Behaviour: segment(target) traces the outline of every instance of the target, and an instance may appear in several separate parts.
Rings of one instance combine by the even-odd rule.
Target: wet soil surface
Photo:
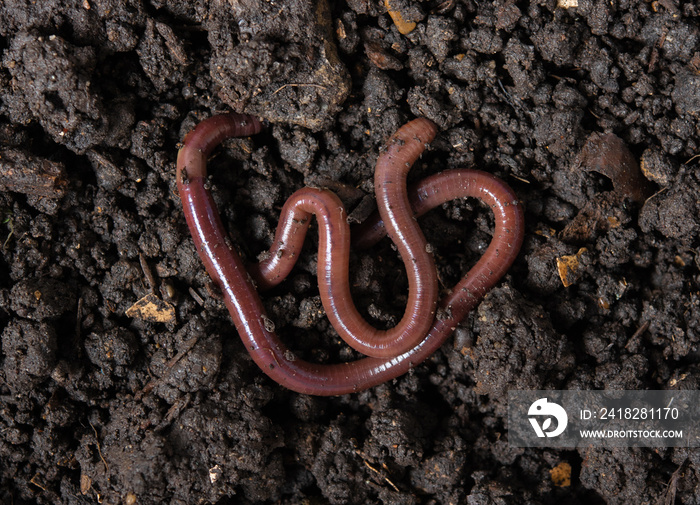
[[[697,2],[600,0],[515,2],[460,0],[321,1],[5,0],[0,5],[0,500],[7,504],[386,503],[396,504],[607,503],[698,503],[700,452],[681,449],[551,450],[512,448],[507,441],[506,400],[509,389],[699,389],[700,306],[698,245],[700,241],[700,7]],[[332,398],[301,396],[273,384],[250,360],[201,264],[187,230],[174,180],[177,146],[187,131],[210,114],[232,110],[253,113],[271,123],[258,137],[226,142],[210,162],[212,192],[238,248],[252,260],[269,246],[282,202],[304,184],[337,191],[353,219],[361,220],[372,210],[372,172],[381,144],[406,120],[423,115],[439,125],[439,136],[411,173],[412,180],[450,167],[480,167],[508,181],[525,205],[527,230],[522,253],[509,273],[434,356],[404,377],[361,393]],[[283,339],[308,359],[326,363],[353,359],[324,319],[315,284],[314,240],[289,280],[264,297],[269,314]],[[421,220],[434,248],[443,286],[450,286],[472,265],[489,242],[493,219],[488,210],[471,200],[450,203]],[[352,275],[357,305],[378,327],[389,327],[400,318],[406,296],[404,271],[390,242],[353,255]],[[571,465],[570,486],[550,472],[564,463]]]

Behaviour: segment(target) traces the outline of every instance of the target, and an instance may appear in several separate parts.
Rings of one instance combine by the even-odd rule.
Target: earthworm
[[[356,308],[350,292],[349,269],[350,232],[342,203],[332,192],[305,188],[292,195],[283,208],[275,240],[266,260],[252,270],[254,278],[259,286],[268,286],[268,278],[280,279],[286,277],[298,257],[311,216],[316,215],[320,225],[319,257],[317,270],[320,296],[330,322],[344,341],[356,350],[367,356],[385,358],[401,354],[416,346],[431,327],[437,305],[438,289],[436,270],[432,257],[426,250],[426,241],[412,213],[406,192],[406,177],[411,166],[436,134],[436,127],[425,119],[407,125],[398,132],[378,160],[375,175],[375,187],[382,219],[407,268],[409,284],[409,293],[406,311],[400,322],[392,329],[385,331],[377,330],[365,321]]]
[[[345,211],[338,197],[325,189],[304,188],[294,193],[284,205],[275,238],[267,260],[247,268],[229,241],[212,198],[206,186],[206,160],[212,149],[226,137],[257,134],[261,128],[260,121],[249,115],[227,114],[213,117],[202,122],[185,137],[177,162],[177,183],[186,219],[199,255],[212,279],[219,285],[236,328],[252,358],[267,375],[285,387],[304,394],[337,395],[363,390],[399,376],[424,360],[440,347],[456,326],[510,267],[522,244],[524,229],[522,208],[513,192],[506,184],[486,173],[474,170],[450,170],[427,178],[413,188],[409,199],[406,187],[406,174],[437,131],[430,121],[420,118],[405,125],[394,134],[378,160],[375,181],[380,216],[365,228],[365,245],[381,238],[386,231],[395,242],[407,267],[409,279],[409,298],[406,315],[396,327],[388,332],[380,332],[359,321],[349,293],[348,273],[350,234]],[[276,285],[286,277],[298,257],[312,214],[319,222],[318,274],[320,295],[327,313],[338,333],[350,328],[344,338],[355,347],[374,347],[373,351],[392,353],[381,357],[372,356],[337,364],[316,364],[302,360],[283,344],[266,314],[256,287],[265,288]],[[491,244],[475,265],[438,304],[436,316],[437,277],[432,258],[426,252],[427,244],[414,219],[414,215],[423,213],[447,201],[463,197],[477,197],[491,207],[495,216],[495,230]],[[397,351],[385,338],[393,332],[416,344],[404,351]],[[355,342],[354,324],[371,328],[364,342]]]

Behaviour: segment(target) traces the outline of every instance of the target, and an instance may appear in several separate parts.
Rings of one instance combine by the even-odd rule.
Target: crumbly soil
[[[0,502],[10,504],[300,504],[698,503],[700,452],[682,449],[550,450],[513,448],[507,443],[506,402],[508,389],[700,389],[700,307],[698,246],[700,242],[700,5],[691,1],[582,0],[567,9],[555,1],[395,0],[285,1],[247,0],[4,0],[0,8]],[[382,143],[406,120],[423,115],[439,125],[439,136],[411,173],[412,180],[451,167],[480,167],[508,181],[525,205],[527,236],[513,269],[434,356],[405,376],[365,392],[329,399],[294,394],[272,382],[251,362],[195,252],[173,180],[177,147],[186,132],[209,114],[233,110],[256,114],[270,121],[262,135],[226,142],[210,162],[212,191],[236,245],[251,261],[269,246],[282,202],[304,184],[331,188],[341,196],[352,220],[362,221],[372,210],[372,170]],[[324,319],[315,284],[314,237],[291,278],[264,298],[278,333],[307,359],[330,363],[353,358]],[[475,201],[451,202],[420,220],[434,248],[445,290],[472,265],[489,242],[493,216]],[[352,275],[357,305],[378,326],[389,327],[401,317],[407,284],[395,251],[386,240],[370,251],[353,253]],[[563,462],[571,466],[570,486],[549,474]]]

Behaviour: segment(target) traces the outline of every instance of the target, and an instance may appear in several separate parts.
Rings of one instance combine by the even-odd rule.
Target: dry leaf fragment
[[[0,150],[0,190],[11,191],[24,194],[52,198],[61,198],[65,193],[67,182],[65,166],[61,163],[40,157],[34,156],[26,152],[12,149]]]
[[[643,175],[635,158],[623,140],[613,134],[600,134],[595,132],[590,135],[579,156],[579,161],[584,171],[592,171],[597,172],[609,178],[612,182],[615,192],[636,202],[642,203],[654,193],[653,185]]]
[[[139,300],[126,310],[125,314],[129,317],[139,318],[149,322],[160,322],[167,323],[175,320],[175,311],[172,305],[162,300],[151,292]]]
[[[583,247],[574,255],[567,255],[559,257],[556,260],[559,275],[564,287],[568,287],[578,281],[581,275],[580,263],[582,255],[587,252],[587,248]]]
[[[89,476],[85,474],[81,474],[80,479],[80,491],[82,495],[86,495],[90,490],[92,485],[92,481],[90,477]]]
[[[409,21],[405,20],[402,13],[397,9],[392,0],[385,0],[384,3],[391,18],[398,30],[402,35],[406,35],[415,29],[418,24],[414,21]]]

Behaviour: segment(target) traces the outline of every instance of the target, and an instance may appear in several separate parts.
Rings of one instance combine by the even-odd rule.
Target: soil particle
[[[700,347],[698,152],[700,148],[699,9],[696,3],[578,1],[578,7],[562,8],[562,2],[364,0],[314,1],[8,0],[0,3],[0,255],[0,502],[22,504],[142,503],[427,504],[573,503],[694,502],[700,474],[697,451],[685,449],[528,449],[509,446],[506,415],[508,389],[698,388]],[[475,167],[500,176],[514,188],[526,211],[526,243],[508,276],[455,331],[455,336],[425,363],[401,378],[359,394],[317,399],[288,392],[260,373],[236,335],[220,295],[204,271],[186,227],[173,177],[178,143],[202,119],[230,109],[259,115],[270,122],[259,136],[225,142],[212,156],[208,181],[233,245],[251,262],[271,243],[282,203],[305,184],[336,190],[353,220],[362,221],[373,209],[373,170],[381,145],[406,120],[422,115],[438,123],[439,135],[410,173],[411,182],[446,168]],[[314,227],[292,278],[263,296],[270,320],[295,354],[320,363],[356,359],[324,318],[317,287]],[[434,251],[443,287],[452,285],[480,256],[490,240],[494,222],[489,210],[469,200],[450,203],[419,220]],[[385,240],[370,250],[352,252],[350,276],[359,310],[378,327],[392,326],[404,313],[406,272],[391,244]],[[128,308],[153,290],[174,306],[175,317],[164,323],[127,317]],[[614,136],[625,151],[609,171],[596,164],[602,156],[582,157],[588,139]],[[651,181],[651,191],[629,192],[629,177],[616,171],[621,163]],[[563,462],[571,466],[571,486],[557,487],[549,473]],[[576,258],[576,271],[564,286],[557,267],[562,258]]]
[[[53,328],[46,323],[42,323],[22,320],[16,322],[12,322],[5,327],[1,335],[2,350],[5,357],[3,364],[3,371],[7,384],[11,385],[13,392],[21,394],[38,385],[50,375],[56,362],[57,342],[57,337]]]
[[[207,23],[210,43],[212,47],[211,74],[221,87],[219,94],[223,100],[233,107],[275,122],[298,124],[318,131],[328,124],[349,92],[350,84],[347,70],[338,57],[332,35],[326,1],[293,3],[280,6],[258,0],[249,0],[232,5],[214,2]],[[301,33],[295,29],[302,26],[306,28]]]
[[[398,409],[391,409],[384,411],[390,414],[388,416],[380,415],[372,416],[368,421],[370,435],[366,442],[364,454],[372,458],[379,458],[386,456],[391,459],[393,463],[402,467],[414,466],[423,459],[425,448],[428,442],[426,435],[430,432],[430,428],[434,421],[431,416],[425,414],[419,418],[415,414]]]
[[[143,70],[151,80],[157,91],[163,93],[185,80],[184,72],[187,70],[189,59],[182,40],[178,38],[174,31],[166,24],[148,19],[145,32],[136,50]]]
[[[553,63],[561,67],[571,66],[573,64],[575,55],[581,40],[581,29],[580,25],[570,24],[564,20],[554,19],[546,24],[534,33],[533,41],[541,57],[545,60]]]
[[[555,267],[557,258],[567,255],[571,255],[576,252],[575,247],[569,246],[558,240],[554,239],[545,242],[535,247],[528,257],[528,270],[527,283],[531,289],[544,295],[556,292],[561,286],[561,281]]]
[[[666,298],[667,295],[662,298],[651,301],[645,301],[642,314],[643,319],[650,321],[649,329],[651,342],[661,346],[662,355],[679,359],[683,356],[696,354],[700,338],[693,328],[700,318],[700,298],[694,293],[687,299],[683,300],[679,305],[674,296],[670,299]],[[679,289],[687,288],[682,284]]]
[[[0,154],[0,186],[3,190],[16,192],[35,197],[60,198],[65,195],[66,173],[64,164],[53,162],[49,159],[33,156],[28,153],[12,149],[5,149]]]
[[[84,343],[86,354],[90,361],[104,373],[110,375],[113,373],[118,376],[124,376],[125,372],[125,367],[132,363],[138,351],[138,344],[133,333],[121,328],[117,328],[103,333],[90,333],[85,339]]]
[[[467,451],[463,449],[465,443],[457,435],[454,439],[454,447],[439,448],[434,455],[422,460],[411,473],[411,482],[421,493],[438,496],[443,503],[447,503],[463,499],[463,492],[460,488],[463,484],[463,472],[467,462]]]
[[[673,182],[662,191],[655,195],[646,202],[640,213],[639,224],[643,231],[647,232],[656,231],[668,238],[676,239],[688,245],[694,243],[700,232],[700,215],[699,202],[697,197],[700,186],[696,174],[692,173],[680,174]]]
[[[536,306],[529,306],[525,300],[515,303],[511,300],[519,295],[507,287],[494,289],[477,309],[474,330],[477,337],[475,347],[468,352],[474,362],[475,391],[479,394],[488,394],[494,397],[502,397],[510,389],[550,389],[549,384],[563,378],[573,357],[564,340],[556,336],[555,332],[546,315]],[[500,363],[506,361],[510,364],[504,369]],[[492,314],[496,311],[500,313],[496,318]]]
[[[105,47],[110,52],[121,52],[133,50],[139,39],[138,33],[144,22],[145,11],[141,2],[136,0],[49,0],[44,2],[28,3],[23,0],[7,0],[0,5],[0,35],[17,34],[34,28],[51,31],[66,30],[81,45],[93,44]]]
[[[11,303],[10,307],[18,316],[38,321],[43,321],[56,318],[73,309],[76,303],[76,299],[72,289],[62,281],[49,278],[31,278],[17,282],[10,291]]]
[[[199,340],[186,355],[171,367],[165,368],[161,362],[162,356],[156,353],[153,358],[151,366],[155,373],[166,375],[165,379],[154,392],[170,403],[174,403],[176,396],[167,388],[175,388],[183,392],[193,392],[202,389],[208,389],[219,371],[221,356],[221,342],[219,336],[212,336],[205,339]]]
[[[662,151],[657,148],[648,148],[643,153],[640,160],[640,167],[646,178],[658,184],[665,188],[677,174],[676,169],[667,156]]]
[[[113,101],[109,107],[92,88],[91,83],[97,62],[94,48],[76,46],[56,35],[44,36],[33,30],[13,37],[11,46],[3,57],[3,64],[12,78],[11,87],[3,89],[2,100],[7,108],[6,112],[14,122],[23,123],[36,119],[56,143],[63,144],[80,155],[93,145],[102,144],[113,146],[122,145],[126,139],[126,133],[133,123],[133,113],[128,105]]]
[[[616,489],[615,496],[608,499],[608,503],[614,504],[640,500],[651,502],[657,502],[662,495],[664,483],[659,481],[650,484],[651,476],[659,471],[659,463],[652,452],[641,451],[637,449],[617,448],[613,449],[589,449],[584,451],[580,475],[581,483],[588,488],[595,490],[601,495],[609,496],[612,489]],[[641,495],[636,491],[641,486],[644,490]]]
[[[695,116],[700,115],[700,76],[687,70],[681,72],[676,77],[676,81],[672,96],[676,105],[676,112],[681,115],[688,114]]]
[[[312,171],[312,166],[317,152],[319,148],[319,144],[318,140],[303,130],[297,129],[290,133],[280,129],[275,129],[273,132],[278,143],[279,154],[284,162],[288,164],[291,168],[300,172],[305,176],[309,175]]]
[[[452,51],[451,42],[457,39],[457,24],[455,19],[438,16],[431,16],[427,23],[425,37],[427,46],[433,54],[439,63],[443,62]]]

